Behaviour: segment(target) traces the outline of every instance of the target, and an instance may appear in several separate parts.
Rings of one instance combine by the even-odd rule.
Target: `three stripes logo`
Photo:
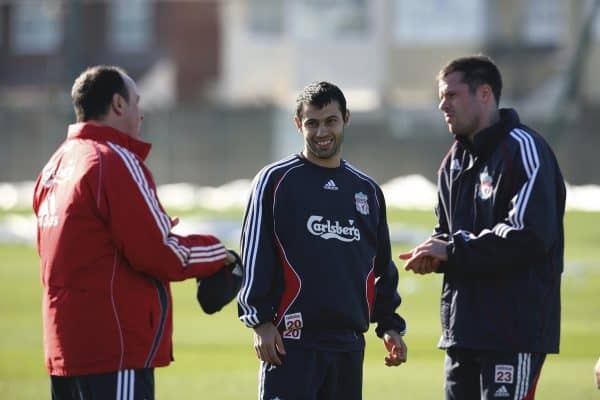
[[[494,394],[494,397],[510,397],[510,395],[507,389],[504,385],[503,385],[499,387]]]
[[[331,179],[327,181],[323,187],[323,189],[336,191],[340,189],[335,185],[335,182]]]

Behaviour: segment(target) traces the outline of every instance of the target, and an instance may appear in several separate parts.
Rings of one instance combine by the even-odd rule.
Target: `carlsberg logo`
[[[316,236],[319,236],[325,239],[337,239],[344,242],[360,241],[360,232],[358,228],[354,227],[354,220],[348,220],[350,226],[341,226],[339,221],[333,221],[327,220],[323,221],[323,216],[309,216],[307,223],[307,228],[310,233]]]

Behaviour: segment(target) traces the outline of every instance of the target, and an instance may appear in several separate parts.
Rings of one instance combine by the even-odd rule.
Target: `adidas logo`
[[[508,391],[504,385],[503,385],[499,387],[494,394],[494,397],[510,397],[510,395]]]
[[[322,187],[327,190],[332,190],[336,191],[339,190],[335,183],[331,178],[330,180],[326,182],[326,184]]]

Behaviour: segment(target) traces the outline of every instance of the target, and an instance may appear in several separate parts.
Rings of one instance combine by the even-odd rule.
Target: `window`
[[[566,33],[566,17],[565,2],[561,0],[528,0],[525,6],[523,17],[524,16],[522,35],[524,41],[529,44],[540,45],[548,45],[561,43],[565,37]]]
[[[13,3],[12,13],[13,11],[12,20],[11,45],[15,52],[21,54],[47,54],[55,52],[60,48],[62,36],[61,23],[62,16],[60,4],[58,0],[21,0],[23,1]]]
[[[368,34],[369,26],[367,4],[367,0],[305,0],[291,2],[292,8],[290,12],[292,19],[293,32],[294,36],[304,39],[318,39],[335,38],[339,39],[363,37]]]
[[[110,3],[109,12],[109,20],[108,39],[110,47],[120,52],[143,52],[151,47],[153,34],[154,9],[155,3],[151,0],[130,0],[124,1],[114,0]]]
[[[593,35],[591,36],[597,38],[595,39],[600,39],[600,5],[597,6],[595,10],[592,7],[592,0],[587,0],[589,1],[585,2],[586,6],[582,8],[585,14],[595,11],[595,15],[592,28],[593,32],[592,31]],[[584,19],[585,21],[585,16]]]
[[[283,6],[284,2],[280,0],[248,0],[246,12],[246,24],[249,31],[258,35],[271,36],[280,35],[283,30]]]
[[[471,42],[477,42],[485,38],[484,21],[484,2],[477,0],[394,0],[393,15],[393,36],[400,43],[421,44],[425,43],[434,44],[451,44],[462,41]]]

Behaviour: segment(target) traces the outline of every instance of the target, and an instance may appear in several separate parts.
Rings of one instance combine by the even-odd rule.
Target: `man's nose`
[[[319,124],[319,126],[317,130],[317,136],[322,136],[326,134],[327,134],[328,131],[325,125],[326,124]]]
[[[442,99],[442,101],[441,99],[438,105],[438,109],[442,111],[446,108],[447,104],[448,103],[444,100],[446,99]]]

